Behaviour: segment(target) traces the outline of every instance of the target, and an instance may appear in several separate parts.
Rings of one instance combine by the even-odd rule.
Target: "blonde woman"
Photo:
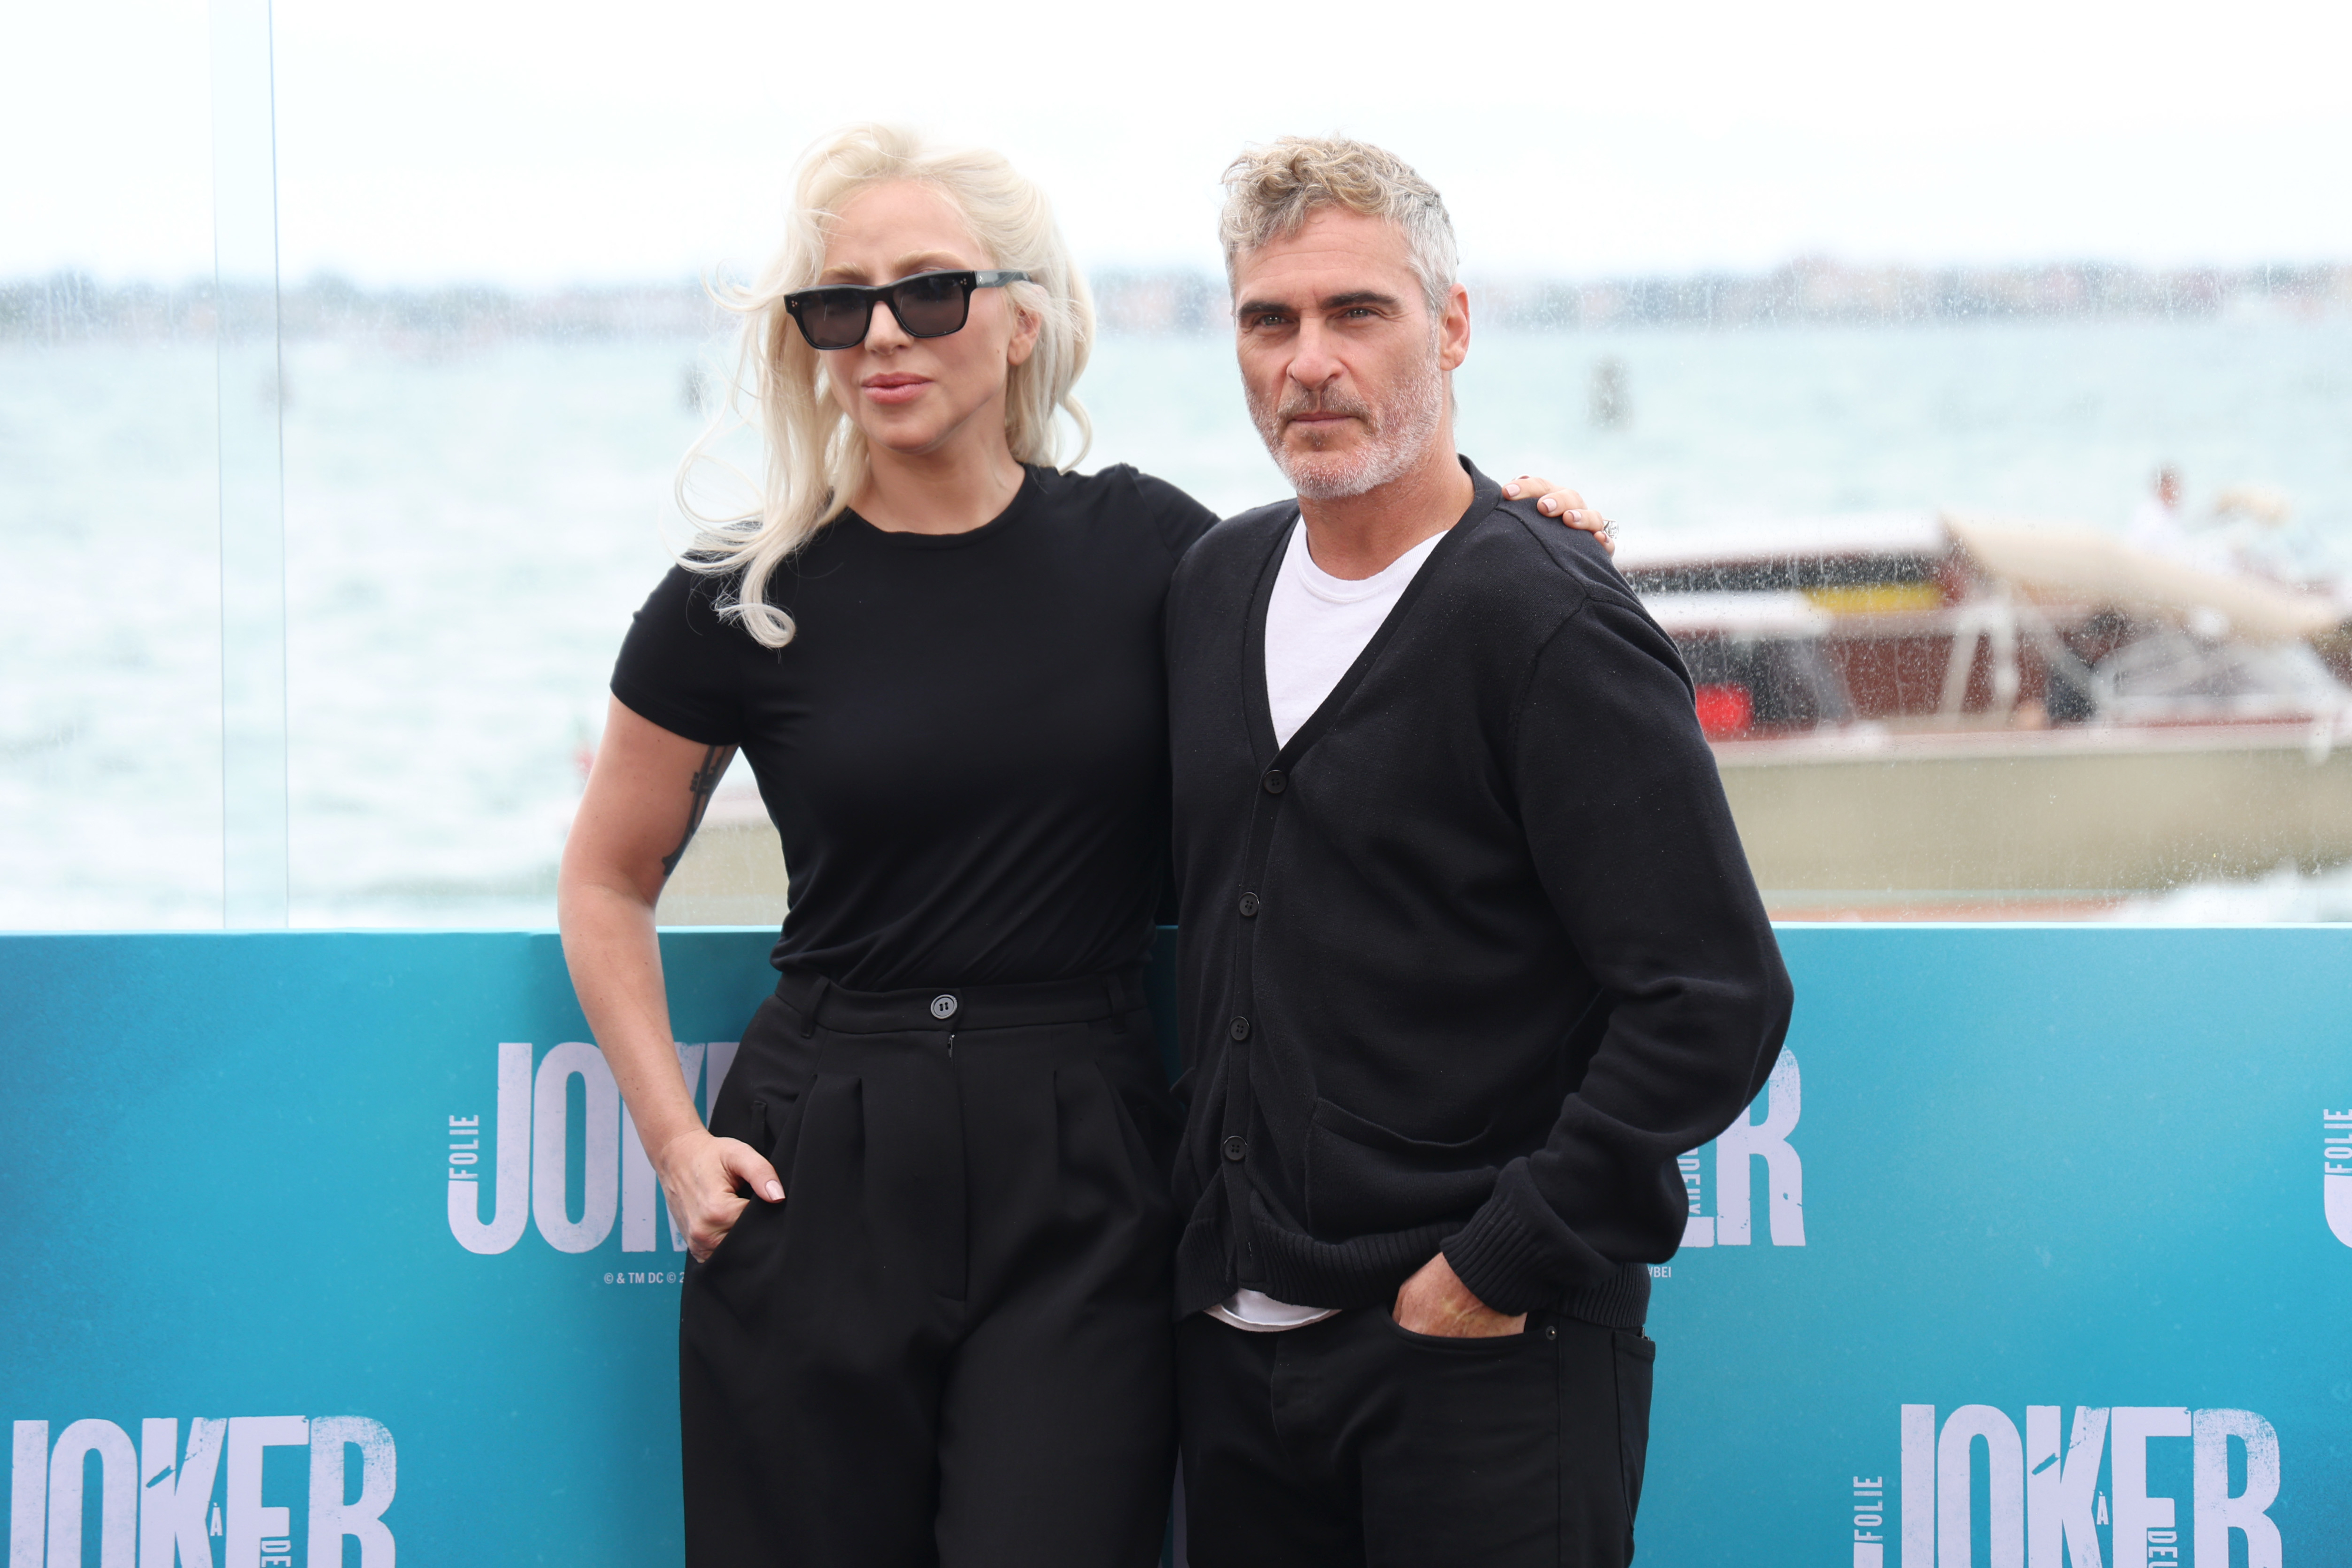
[[[689,1563],[1106,1567],[1157,1561],[1172,1469],[1169,1166],[1178,1123],[1139,990],[1169,840],[1160,601],[1175,562],[1215,519],[1180,490],[1120,465],[1088,476],[1055,466],[1056,413],[1086,427],[1070,391],[1089,353],[1091,307],[1042,194],[993,153],[933,152],[898,130],[859,127],[817,146],[801,170],[787,242],[743,299],[746,382],[767,455],[757,513],[710,528],[639,612],[615,667],[609,720],[564,857],[560,898],[565,950],[579,997],[689,1241],[679,1369]],[[781,983],[751,1021],[706,1129],[677,1071],[654,924],[656,900],[736,751],[746,754],[782,840],[794,897],[773,955]],[[1599,527],[1569,492],[1546,508]]]

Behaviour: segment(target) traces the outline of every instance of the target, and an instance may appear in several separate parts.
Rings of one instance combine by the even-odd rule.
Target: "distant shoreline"
[[[2154,269],[2091,263],[1931,268],[1800,260],[1763,272],[1580,280],[1517,277],[1470,280],[1479,319],[1512,330],[1571,330],[1606,328],[1958,324],[1994,321],[2218,319],[2231,315],[2302,321],[2352,319],[2352,264]],[[531,290],[479,286],[373,289],[322,277],[280,289],[280,331],[289,340],[394,339],[466,342],[698,337],[723,330],[727,317],[697,282],[583,286]],[[110,284],[68,272],[0,283],[0,341],[152,340],[211,337],[220,305],[212,281]],[[1103,269],[1091,277],[1101,328],[1106,336],[1187,336],[1223,329],[1223,280],[1197,270]],[[267,295],[233,294],[229,303],[241,316],[267,304]]]

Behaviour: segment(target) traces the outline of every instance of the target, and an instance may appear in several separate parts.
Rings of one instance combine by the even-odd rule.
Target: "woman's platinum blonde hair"
[[[958,209],[985,255],[981,266],[1028,272],[1031,280],[1005,287],[1011,304],[1042,324],[1034,350],[1008,374],[1005,429],[1013,457],[1024,464],[1056,464],[1056,412],[1067,413],[1079,436],[1076,463],[1090,443],[1090,423],[1071,391],[1089,358],[1095,323],[1091,300],[1042,191],[992,151],[933,149],[899,127],[868,124],[850,127],[814,146],[800,166],[784,240],[754,285],[713,290],[720,304],[742,317],[736,371],[725,404],[681,463],[676,488],[679,509],[699,528],[683,563],[708,575],[741,574],[719,602],[722,616],[738,620],[763,646],[782,647],[796,634],[793,618],[767,600],[774,571],[846,507],[868,476],[866,439],[832,396],[820,354],[806,342],[783,306],[785,294],[817,284],[834,220],[857,194],[880,183],[914,180],[937,189]],[[744,424],[757,424],[765,457],[755,507],[733,515],[711,516],[697,509],[689,483],[722,435]]]
[[[1294,235],[1319,208],[1337,207],[1396,224],[1405,237],[1412,267],[1423,287],[1432,318],[1442,318],[1457,274],[1457,247],[1450,217],[1437,191],[1400,158],[1380,147],[1346,138],[1284,138],[1267,146],[1245,150],[1224,172],[1226,196],[1219,227],[1230,287],[1235,283],[1241,259],[1266,244]]]

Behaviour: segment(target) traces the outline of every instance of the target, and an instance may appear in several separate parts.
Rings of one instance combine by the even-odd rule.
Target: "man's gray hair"
[[[1457,248],[1450,219],[1439,193],[1399,157],[1377,146],[1337,137],[1284,138],[1266,147],[1248,149],[1225,170],[1226,200],[1219,225],[1230,287],[1235,283],[1240,260],[1264,245],[1296,235],[1316,211],[1331,206],[1394,223],[1405,237],[1411,266],[1423,287],[1433,321],[1442,317],[1457,275]]]

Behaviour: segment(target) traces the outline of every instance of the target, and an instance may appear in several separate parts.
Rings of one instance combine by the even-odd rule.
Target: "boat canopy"
[[[2180,622],[2210,635],[2228,635],[2262,643],[2295,642],[2325,634],[2343,620],[2342,611],[2329,599],[2257,578],[2216,572],[2081,527],[1946,513],[1942,523],[1972,565],[1984,576],[2007,583],[2031,601],[2113,606],[2154,618]]]
[[[2064,607],[2084,614],[2113,610],[2143,621],[2183,626],[2200,636],[2274,644],[2324,638],[2345,622],[2344,608],[2329,597],[2252,575],[2212,570],[2083,526],[1967,513],[1889,512],[1722,524],[1660,537],[1638,535],[1625,541],[1616,563],[1655,615],[1676,614],[1692,632],[1759,636],[1777,619],[1781,635],[1801,634],[1795,601],[1802,596],[1816,610],[1846,614],[1941,609],[1991,593],[2050,610]],[[1733,632],[1731,620],[1753,628]]]

